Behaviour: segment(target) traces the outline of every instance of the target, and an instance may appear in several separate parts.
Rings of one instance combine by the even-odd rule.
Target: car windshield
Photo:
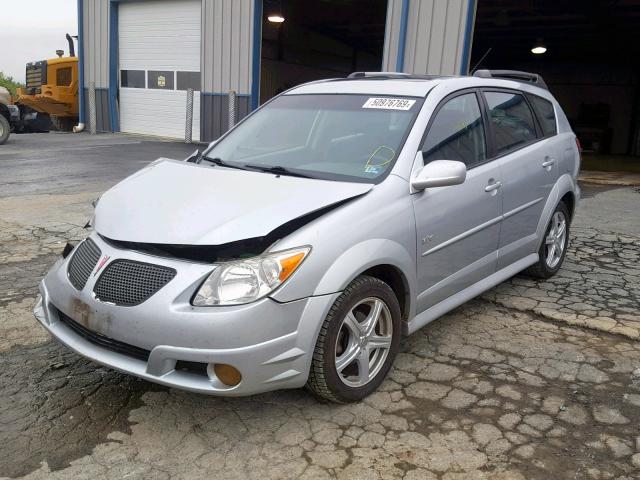
[[[373,183],[381,181],[392,168],[412,124],[422,104],[422,98],[342,94],[291,94],[278,97],[259,110],[206,152],[203,158],[220,164],[252,170],[333,180]]]

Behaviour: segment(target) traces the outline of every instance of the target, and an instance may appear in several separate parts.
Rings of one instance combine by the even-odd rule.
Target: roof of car
[[[485,87],[510,88],[528,91],[546,96],[550,96],[546,90],[526,81],[520,81],[516,79],[492,78],[469,76],[415,76],[390,75],[386,78],[382,72],[379,76],[372,75],[368,77],[344,78],[321,80],[300,85],[288,91],[287,94],[327,94],[331,93],[352,94],[390,95],[424,97],[437,85],[445,83],[456,89],[479,87]]]

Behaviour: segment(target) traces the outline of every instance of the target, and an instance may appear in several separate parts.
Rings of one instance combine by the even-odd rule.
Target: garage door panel
[[[147,69],[187,69],[196,71],[200,69],[200,57],[201,5],[199,1],[146,1],[140,2],[122,3],[119,8],[119,41],[120,49],[119,60],[121,69],[132,69],[145,60]]]
[[[186,111],[186,91],[171,89],[177,87],[175,80],[176,72],[200,72],[201,14],[201,2],[197,0],[163,0],[155,1],[122,2],[119,6],[119,70],[143,70],[146,79],[151,71],[166,72],[174,78],[172,83],[168,78],[163,89],[149,88],[147,79],[143,88],[120,88],[120,127],[121,131],[179,138],[184,138]],[[194,101],[192,133],[194,140],[199,140],[200,126],[200,93],[194,92]]]
[[[121,130],[127,132],[163,136],[175,138],[184,138],[186,119],[186,91],[159,91],[138,89],[120,88],[121,118]],[[199,141],[200,133],[200,92],[194,92],[192,133],[194,141]]]

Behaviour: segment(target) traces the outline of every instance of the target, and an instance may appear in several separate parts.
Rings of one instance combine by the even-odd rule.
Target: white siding
[[[395,71],[396,67],[399,41],[402,5],[402,0],[388,0],[387,9],[387,14],[385,32],[385,37],[383,55],[382,71]]]
[[[468,66],[462,64],[466,29],[467,29],[468,8],[475,9],[475,2],[467,0],[410,0],[406,33],[403,72],[425,74],[457,75]],[[402,0],[389,0],[383,68],[386,70],[395,71],[399,43]]]
[[[203,91],[210,93],[226,93],[230,90],[234,90],[240,94],[249,94],[251,89],[252,33],[254,4],[254,0],[203,0],[202,7],[202,26],[203,34],[202,39]]]
[[[121,3],[119,7],[119,70],[168,70],[174,77],[174,88],[177,88],[174,71],[200,71],[200,54],[201,4],[200,0],[163,0],[126,3]],[[120,131],[178,138],[184,138],[186,114],[186,91],[139,88],[120,88]],[[195,91],[192,133],[193,139],[198,141],[200,137],[200,93]]]
[[[85,87],[88,87],[90,82],[95,82],[95,88],[108,88],[109,67],[109,54],[108,50],[109,40],[109,6],[110,2],[101,0],[83,0],[83,26],[84,56],[83,60],[84,66],[84,79]]]

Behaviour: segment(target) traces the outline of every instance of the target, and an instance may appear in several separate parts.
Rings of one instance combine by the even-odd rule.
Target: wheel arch
[[[385,239],[371,239],[353,246],[338,257],[327,270],[322,277],[313,295],[320,295],[344,290],[354,279],[361,275],[369,275],[383,281],[389,285],[396,295],[401,307],[403,322],[407,322],[414,316],[416,293],[415,260],[404,247],[394,241]]]
[[[566,206],[569,211],[570,218],[569,219],[570,223],[573,220],[575,211],[575,195],[573,191],[568,191],[560,198],[560,202],[564,202]]]
[[[559,202],[565,199],[572,202],[571,206],[567,205],[572,219],[576,206],[576,181],[568,174],[563,174],[556,182],[545,204],[536,229],[536,233],[538,241],[536,251],[540,248],[541,244],[544,240],[544,235],[548,224],[555,209]]]

